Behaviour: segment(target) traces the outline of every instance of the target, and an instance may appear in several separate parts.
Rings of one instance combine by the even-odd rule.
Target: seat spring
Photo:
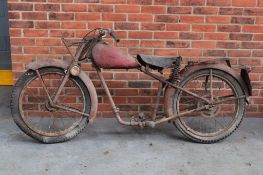
[[[179,71],[180,72],[181,59],[177,59],[175,63],[174,61],[173,67],[171,73],[169,77],[169,82],[174,83],[178,81],[179,81],[180,77]]]

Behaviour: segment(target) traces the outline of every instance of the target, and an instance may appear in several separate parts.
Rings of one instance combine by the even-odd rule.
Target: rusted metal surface
[[[252,93],[252,87],[248,72],[250,71],[246,69],[248,68],[242,68],[240,74],[242,78],[246,85],[245,88],[246,86],[247,90],[248,95],[250,95],[251,97]]]
[[[69,44],[68,40],[67,40],[63,38],[61,39],[63,43],[67,49],[68,53],[70,54],[72,58],[74,58],[75,61],[76,59],[76,58],[70,50],[69,48],[70,46],[75,45],[70,42]],[[73,45],[71,45],[71,44],[72,44]]]
[[[191,73],[197,70],[208,69],[206,68],[217,69],[223,71],[229,74],[235,78],[243,88],[242,89],[246,96],[249,97],[250,95],[248,94],[250,94],[248,86],[243,79],[240,74],[240,69],[234,69],[224,64],[216,63],[215,64],[211,63],[208,60],[208,64],[205,64],[205,62],[202,62],[202,64],[197,64],[190,67],[186,69],[183,69],[180,73],[180,74],[182,77],[186,76]],[[251,87],[251,84],[250,85]]]
[[[176,90],[177,89],[171,88],[173,87],[170,87],[166,88],[164,96],[164,112],[167,117],[172,117],[174,114],[174,94]]]
[[[78,76],[83,82],[87,88],[89,92],[91,99],[91,110],[89,115],[89,119],[91,123],[95,120],[97,112],[98,102],[96,90],[92,82],[88,76],[87,75],[87,74],[82,71],[81,70]],[[43,67],[57,67],[66,70],[71,66],[70,64],[62,60],[55,59],[51,59],[49,60],[44,60],[36,61],[31,63],[26,66],[27,69],[35,70],[39,69]],[[62,89],[64,85],[60,85],[59,89]],[[56,93],[56,97],[57,99],[59,95],[58,94],[60,93]],[[65,77],[64,79],[66,83],[68,76],[67,79]],[[73,63],[72,65],[74,65]]]
[[[202,100],[207,103],[210,103],[210,101],[205,98],[202,97],[197,95],[197,94],[191,92],[178,86],[177,85],[170,82],[166,80],[162,77],[156,75],[150,72],[146,69],[141,68],[140,70],[146,74],[159,81],[167,85],[168,86],[170,86],[174,88],[174,89],[178,89],[197,98],[200,98],[198,99]]]
[[[197,62],[198,66],[199,65],[205,64],[203,65],[212,64],[222,64],[226,63],[228,67],[231,67],[230,60],[231,59],[224,57],[226,58],[217,58],[210,60]]]
[[[58,99],[60,94],[62,90],[69,78],[70,74],[70,73],[71,72],[67,71],[65,76],[63,77],[62,81],[59,86],[59,87],[56,92],[52,102],[53,103],[55,104]]]
[[[52,104],[52,107],[65,110],[68,111],[69,111],[83,115],[87,117],[89,117],[89,114],[82,112],[74,108],[68,106],[56,104]]]
[[[117,69],[126,69],[137,68],[139,65],[136,59],[131,56],[124,53],[119,49],[115,47],[104,44],[98,44],[93,48],[92,52],[94,61],[97,66],[101,68],[110,69],[112,68]]]
[[[215,69],[220,70],[229,74],[238,81],[238,82],[242,88],[244,94],[245,95],[240,98],[242,98],[246,97],[246,101],[248,102],[249,90],[248,92],[247,86],[240,74],[238,74],[238,72],[226,65],[218,63],[214,64],[214,62],[209,62],[206,65],[204,61],[202,64],[197,64],[192,66],[186,70],[182,70],[181,75],[182,77],[186,77],[190,75],[192,73],[198,70],[209,69]],[[173,107],[173,95],[176,90],[176,88],[171,87],[167,87],[167,88],[165,91],[164,97],[165,97],[164,101],[165,113],[167,116],[170,116],[174,114]],[[225,102],[223,101],[219,102],[221,103]],[[234,98],[237,99],[239,98]]]
[[[48,97],[48,100],[51,105],[53,102],[51,98],[49,93],[48,92],[47,88],[43,80],[43,79],[40,74],[38,69],[36,69],[36,71],[37,75],[41,82],[43,88],[45,92]]]
[[[26,65],[26,69],[29,70],[29,69],[34,70],[38,69],[42,67],[57,67],[61,68],[66,69],[71,65],[65,61],[57,59],[48,59],[46,60],[40,60],[34,61]]]
[[[163,90],[163,83],[161,82],[159,82],[159,86],[158,89],[156,102],[154,108],[152,115],[152,120],[155,121],[156,119],[156,117],[158,110],[160,99],[161,94]]]
[[[115,116],[119,122],[120,123],[126,125],[131,125],[129,126],[137,125],[142,127],[146,126],[151,127],[155,127],[156,124],[159,124],[174,119],[179,116],[181,116],[197,111],[207,108],[207,104],[202,107],[197,108],[193,110],[178,114],[179,115],[171,115],[167,117],[162,117],[159,119],[155,121],[136,121],[132,120],[128,121],[125,121],[121,119],[119,114],[119,110],[116,106],[113,100],[106,83],[101,72],[101,68],[97,68],[98,75],[102,83],[104,89],[108,97],[114,113],[115,113]],[[180,89],[182,88],[178,87],[163,79],[162,79],[154,74],[151,73],[146,70],[140,69],[142,71],[152,77],[160,81],[161,84],[164,83],[175,88],[179,88],[179,89],[196,97],[197,98],[201,98],[199,99],[206,101],[207,103],[211,102],[206,99],[198,96],[185,89]],[[162,86],[161,86],[158,93],[157,98],[160,97]],[[158,108],[159,101],[158,103],[158,99],[156,105]],[[156,116],[157,115],[153,116],[155,118]]]
[[[159,120],[155,121],[155,124],[161,124],[161,123],[173,120],[178,117],[180,117],[194,112],[199,111],[206,109],[210,108],[209,107],[209,105],[203,105],[202,107],[198,107],[194,109],[183,112],[182,112],[178,114],[167,115],[167,117],[162,118]]]
[[[85,72],[81,71],[78,77],[81,79],[87,88],[89,92],[91,103],[91,108],[89,116],[89,120],[91,123],[95,120],[97,112],[98,104],[98,100],[96,90],[92,82],[89,77]]]
[[[102,85],[108,97],[114,113],[116,118],[118,121],[120,123],[124,125],[133,126],[138,126],[143,127],[145,126],[145,122],[139,121],[129,120],[131,121],[126,121],[122,120],[119,114],[119,110],[116,106],[112,97],[109,90],[104,78],[101,72],[101,69],[97,67],[96,67],[98,75],[102,83]]]

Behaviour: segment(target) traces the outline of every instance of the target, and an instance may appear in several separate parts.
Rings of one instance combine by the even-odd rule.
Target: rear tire
[[[32,70],[28,70],[19,78],[14,87],[11,98],[11,111],[14,121],[21,130],[29,136],[43,143],[54,143],[63,142],[71,139],[78,135],[86,126],[88,123],[88,118],[79,114],[78,118],[74,118],[75,116],[69,120],[69,117],[66,116],[68,111],[47,111],[45,103],[48,100],[42,101],[40,99],[39,103],[32,104],[26,104],[23,99],[25,98],[35,98],[38,94],[36,95],[28,93],[26,97],[23,95],[25,90],[31,84],[36,82],[38,78],[36,72]],[[24,118],[24,109],[20,109],[27,105],[31,105],[34,111],[41,113],[46,112],[45,114],[53,113],[52,116],[54,118],[48,118],[45,116],[48,121],[53,119],[53,123],[49,125],[49,131],[47,126],[38,126],[38,123],[34,122],[26,121],[26,119],[31,117],[29,117],[30,112],[27,111]],[[83,103],[81,107],[82,111],[89,114],[91,108],[91,104],[90,96],[89,92],[87,88],[80,78],[74,76],[70,76],[68,82],[69,80],[71,84],[75,84],[79,88],[82,93]],[[63,76],[65,75],[65,71],[63,69],[54,67],[47,67],[39,69],[40,75],[57,74]],[[67,124],[63,123],[64,127],[68,127],[68,129],[64,131],[56,129],[51,130],[51,125],[55,128],[63,128],[61,121],[65,122],[66,120]],[[72,120],[77,120],[77,123],[72,124],[72,126],[66,126],[71,124]],[[65,95],[68,95],[70,89],[65,89]],[[56,87],[49,87],[50,89],[58,88]],[[40,86],[37,92],[41,91]],[[59,122],[55,120],[61,120]],[[55,127],[55,121],[57,122]],[[39,119],[40,121],[44,119]],[[43,107],[39,107],[42,105]],[[39,118],[42,116],[38,116]],[[42,95],[43,96],[47,94]]]
[[[202,143],[214,143],[219,141],[229,136],[237,129],[241,122],[243,118],[245,111],[245,97],[240,99],[232,100],[218,105],[215,107],[208,110],[208,109],[184,116],[176,118],[173,123],[181,132],[184,135],[191,140],[195,142]],[[209,79],[207,83],[207,78],[205,78],[206,86],[206,90],[203,86],[204,83],[200,83],[201,81],[200,77],[206,77],[210,76],[210,71],[212,71],[212,77],[214,77],[212,88],[215,94],[214,99],[226,98],[227,95],[231,95],[235,97],[243,96],[244,94],[240,85],[237,80],[227,73],[223,71],[215,69],[204,69],[202,70],[198,70],[185,76],[185,78],[180,82],[179,86],[183,88],[193,88],[190,91],[200,95],[202,90],[202,96],[208,99],[212,97],[206,94],[209,94],[206,84],[209,84]],[[191,102],[191,97],[185,93],[179,90],[174,90],[173,103],[173,108],[174,114],[179,114],[182,109],[186,110],[190,110],[191,106],[194,108],[204,105],[203,102],[198,101],[193,97]],[[212,122],[208,124],[207,120],[211,121],[214,119],[215,121],[215,126],[213,129]],[[191,120],[198,120],[199,117],[199,124],[198,121],[194,122]],[[198,126],[194,126],[195,124],[200,126],[200,130]],[[196,87],[199,82],[200,86]],[[224,122],[229,120],[230,118],[230,122]],[[222,87],[220,88],[216,90],[217,87]],[[219,84],[221,80],[223,83]],[[203,124],[200,120],[202,118]],[[224,110],[230,110],[225,112]],[[231,112],[233,112],[233,118]],[[217,123],[219,119],[220,123]],[[233,104],[230,102],[234,101]],[[217,126],[219,124],[222,126]],[[226,95],[222,94],[226,93]]]

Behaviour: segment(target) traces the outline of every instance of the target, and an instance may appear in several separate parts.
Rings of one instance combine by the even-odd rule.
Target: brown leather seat
[[[172,57],[164,57],[152,56],[148,56],[140,54],[138,54],[137,57],[138,62],[142,65],[144,66],[148,65],[153,69],[168,68],[179,59],[181,58],[180,56]]]

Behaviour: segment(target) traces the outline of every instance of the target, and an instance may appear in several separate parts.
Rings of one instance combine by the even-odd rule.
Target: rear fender
[[[198,70],[207,69],[211,68],[220,70],[225,72],[229,74],[235,78],[239,83],[245,95],[248,97],[252,95],[252,88],[248,72],[249,72],[248,68],[244,66],[241,66],[241,68],[234,69],[232,69],[228,58],[221,58],[219,59],[212,60],[210,61],[206,61],[195,64],[192,66],[187,66],[183,69],[182,69],[180,73],[181,77],[187,76],[187,75],[192,73]],[[222,64],[225,63],[227,64]]]
[[[238,81],[243,91],[244,95],[246,95],[246,98],[247,104],[249,100],[248,99],[249,95],[251,95],[251,86],[247,70],[243,69],[241,69],[241,74],[240,74],[233,69],[227,65],[220,63],[214,63],[212,64],[197,64],[193,66],[186,68],[188,69],[183,69],[180,73],[180,75],[182,78],[188,76],[192,73],[196,71],[204,69],[208,69],[212,68],[213,69],[217,69],[225,72],[229,74]],[[174,103],[173,94],[175,93],[176,89],[172,87],[168,86],[165,90],[164,99],[165,114],[169,117],[174,115],[173,107]],[[248,78],[247,81],[243,80],[247,78]]]
[[[95,120],[97,112],[98,103],[97,94],[94,86],[88,75],[83,71],[80,71],[79,75],[78,76],[83,82],[87,88],[89,92],[91,99],[91,109],[89,118],[89,122],[91,122],[91,123]],[[69,68],[70,64],[67,62],[62,60],[54,59],[51,59],[47,60],[39,60],[29,63],[26,67],[27,70],[35,70],[46,67],[54,67],[61,68],[65,70],[66,70]]]

